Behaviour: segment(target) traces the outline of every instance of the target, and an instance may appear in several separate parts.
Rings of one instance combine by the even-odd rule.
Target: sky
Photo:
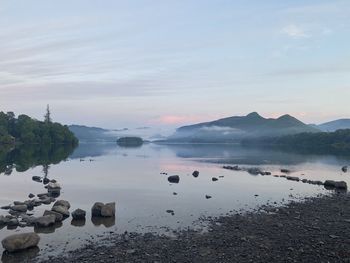
[[[13,111],[17,114],[23,113],[42,120],[47,104],[51,107],[53,120],[67,124],[80,124],[110,128],[149,126],[154,127],[173,127],[235,115],[244,115],[255,110],[265,117],[275,117],[288,113],[307,123],[319,123],[340,118],[350,118],[350,0],[319,1],[313,0],[241,0],[130,0],[126,1],[112,0],[62,0],[58,1],[36,0],[0,0],[0,111]]]

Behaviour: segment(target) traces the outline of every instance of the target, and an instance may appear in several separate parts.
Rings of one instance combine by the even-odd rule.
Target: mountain
[[[97,141],[106,142],[114,142],[117,140],[117,136],[111,131],[106,129],[95,127],[91,127],[80,125],[69,125],[68,127],[71,132],[73,132],[76,137],[82,142],[99,142]]]
[[[333,132],[340,129],[350,129],[350,119],[339,119],[337,120],[327,122],[316,126],[321,130],[327,132]]]
[[[181,127],[176,130],[175,134],[169,137],[167,141],[180,142],[238,142],[245,138],[252,138],[274,136],[278,136],[301,133],[304,132],[318,132],[321,130],[310,126],[289,115],[284,115],[276,119],[261,117],[256,111],[245,116],[235,116],[221,119],[209,122],[207,122]]]

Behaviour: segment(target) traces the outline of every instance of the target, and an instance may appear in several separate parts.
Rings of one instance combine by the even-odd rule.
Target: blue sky
[[[51,1],[1,0],[0,8],[0,110],[26,114],[42,119],[46,104],[50,104],[55,120],[69,124],[74,123],[115,128],[129,126],[175,126],[232,115],[244,115],[252,111],[257,111],[268,118],[288,113],[306,122],[317,123],[343,117],[350,117],[350,1],[312,1],[302,0],[284,1],[182,0],[166,1],[148,0],[109,1],[69,0]]]

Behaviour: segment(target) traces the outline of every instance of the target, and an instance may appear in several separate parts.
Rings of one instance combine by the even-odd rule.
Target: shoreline
[[[190,230],[175,232],[173,237],[148,234],[125,233],[121,235],[112,233],[101,242],[94,242],[82,248],[56,257],[52,257],[41,262],[113,262],[350,262],[350,195],[346,193],[335,192],[334,194],[318,197],[307,198],[301,202],[293,201],[286,206],[280,207],[261,206],[258,212],[251,212],[244,214],[237,214],[208,219],[209,223],[208,232],[203,233]],[[38,262],[36,259],[31,262]]]

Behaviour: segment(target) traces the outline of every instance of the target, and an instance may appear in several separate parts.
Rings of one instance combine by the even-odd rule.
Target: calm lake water
[[[27,201],[29,192],[36,194],[46,192],[42,183],[34,182],[31,176],[42,176],[46,173],[50,179],[56,179],[62,186],[60,199],[68,200],[71,204],[71,212],[78,208],[87,210],[87,220],[83,223],[76,224],[69,218],[64,221],[62,225],[46,229],[20,228],[10,230],[5,227],[0,230],[0,239],[15,233],[37,231],[41,237],[40,250],[32,250],[28,256],[45,257],[80,247],[89,240],[97,240],[111,232],[154,232],[171,234],[172,230],[190,227],[200,227],[200,223],[194,224],[201,216],[217,216],[238,211],[249,211],[263,204],[285,203],[291,200],[328,193],[323,187],[296,182],[270,176],[254,176],[242,171],[233,171],[222,169],[222,164],[238,165],[244,167],[258,167],[273,174],[281,174],[280,169],[285,168],[292,171],[291,175],[313,180],[343,180],[350,184],[350,174],[341,172],[341,166],[350,164],[350,158],[322,155],[310,155],[289,153],[280,151],[245,148],[235,145],[167,145],[147,144],[137,148],[123,148],[113,144],[82,144],[72,152],[61,150],[54,153],[49,159],[41,160],[39,155],[23,153],[2,157],[0,180],[0,206],[11,204],[14,201]],[[95,201],[106,202],[116,202],[116,219],[91,220],[90,210]],[[179,184],[170,184],[167,180],[168,175],[180,175]],[[34,209],[34,214],[40,216],[45,209],[50,209],[52,205],[43,205]],[[192,176],[193,170],[198,170],[201,174],[196,178]],[[9,258],[3,257],[3,262],[11,262]],[[7,215],[7,210],[1,210],[0,214]],[[213,182],[211,177],[217,177],[219,181]],[[170,209],[174,211],[173,215],[165,211]],[[206,195],[211,195],[212,199],[206,199]],[[9,171],[14,162],[16,167]],[[32,162],[25,162],[29,158]],[[21,158],[19,162],[16,158]]]

